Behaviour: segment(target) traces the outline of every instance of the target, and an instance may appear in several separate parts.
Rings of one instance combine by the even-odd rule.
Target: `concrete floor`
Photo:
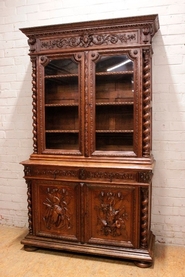
[[[69,277],[127,277],[131,276],[136,277],[142,276],[143,277],[185,277],[185,247],[169,246],[158,244],[155,245],[155,259],[154,266],[150,268],[142,269],[135,266],[132,262],[108,259],[79,255],[48,250],[38,250],[34,252],[27,252],[23,250],[23,245],[20,244],[21,239],[27,234],[27,229],[9,227],[0,225],[0,277],[62,277],[60,276]]]

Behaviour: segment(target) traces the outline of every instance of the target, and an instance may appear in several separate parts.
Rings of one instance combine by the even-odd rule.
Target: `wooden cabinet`
[[[143,16],[49,26],[26,28],[20,30],[28,37],[32,67],[33,127],[33,151],[28,160],[23,162],[25,177],[28,188],[28,209],[29,233],[22,241],[27,251],[39,247],[71,251],[88,254],[101,255],[134,260],[138,266],[147,267],[153,263],[153,252],[154,236],[150,230],[151,216],[152,175],[154,164],[154,159],[151,153],[152,139],[152,78],[151,69],[152,47],[152,38],[159,28],[158,15]]]

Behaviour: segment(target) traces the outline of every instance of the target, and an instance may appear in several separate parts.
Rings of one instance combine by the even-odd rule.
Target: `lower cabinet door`
[[[86,198],[85,208],[86,212],[85,221],[86,231],[85,229],[86,237],[86,242],[92,244],[98,244],[135,248],[139,247],[139,230],[140,212],[138,207],[140,207],[139,202],[139,187],[134,185],[98,184],[86,184]]]
[[[38,236],[56,238],[67,240],[75,241],[79,241],[80,228],[79,217],[79,203],[78,199],[79,191],[79,187],[78,183],[64,182],[56,181],[38,180],[34,180],[32,184],[32,196],[33,201],[32,204],[34,233]]]

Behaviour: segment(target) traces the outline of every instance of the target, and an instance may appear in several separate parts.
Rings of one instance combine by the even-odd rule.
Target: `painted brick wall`
[[[157,0],[153,1],[143,0],[88,0],[62,0],[0,0],[0,122],[0,224],[12,225],[21,227],[27,225],[27,204],[26,187],[23,177],[23,167],[18,163],[28,158],[32,151],[32,129],[31,66],[28,55],[27,39],[19,30],[19,28],[32,26],[64,23],[99,19],[120,17],[158,13],[161,27],[153,41],[154,56],[153,63],[153,152],[157,161],[155,171],[153,186],[152,228],[156,236],[157,241],[181,245],[185,245],[185,0]]]

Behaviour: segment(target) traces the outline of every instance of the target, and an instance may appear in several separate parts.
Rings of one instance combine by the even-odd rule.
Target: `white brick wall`
[[[153,138],[153,152],[157,162],[154,176],[153,193],[152,228],[156,236],[157,241],[181,245],[185,245],[185,19],[185,0],[157,0],[153,1],[143,0],[91,0],[62,0],[0,0],[0,116],[0,224],[14,225],[21,227],[27,225],[27,204],[26,187],[23,177],[23,168],[18,162],[28,158],[32,151],[31,77],[31,66],[28,55],[27,39],[19,30],[19,28],[32,26],[64,23],[71,22],[158,13],[161,27],[153,41],[154,56],[153,61]]]

